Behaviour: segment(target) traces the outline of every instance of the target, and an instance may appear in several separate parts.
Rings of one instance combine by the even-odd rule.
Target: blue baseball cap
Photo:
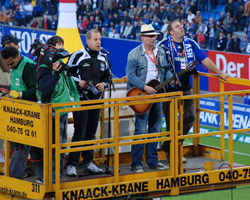
[[[17,44],[23,40],[24,39],[20,39],[16,38],[17,37],[11,34],[7,34],[3,36],[1,42],[3,48],[5,44],[13,42],[13,43]]]

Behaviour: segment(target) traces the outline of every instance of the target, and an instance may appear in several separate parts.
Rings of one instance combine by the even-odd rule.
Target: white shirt
[[[148,56],[145,49],[144,50],[145,54],[148,64],[148,66],[146,67],[148,67],[146,79],[146,83],[147,83],[153,79],[158,79],[159,81],[159,75],[158,70],[154,62],[151,60],[152,59],[154,59],[153,54],[148,54],[150,55]],[[153,52],[155,56],[155,59],[158,51],[158,48],[154,48]],[[148,57],[150,56],[151,58],[151,59]]]

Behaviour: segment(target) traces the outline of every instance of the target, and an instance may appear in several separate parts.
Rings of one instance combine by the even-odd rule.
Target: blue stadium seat
[[[217,12],[214,20],[217,21],[218,21],[220,17],[220,13],[218,11],[218,14]]]
[[[10,0],[5,0],[4,6],[5,6],[8,11],[10,4]]]
[[[203,16],[204,21],[205,20],[208,20],[209,18],[209,12],[206,11]]]
[[[211,18],[212,17],[215,21],[215,17],[217,15],[213,12],[211,12],[209,18]]]
[[[218,4],[225,4],[226,2],[226,0],[218,0]]]

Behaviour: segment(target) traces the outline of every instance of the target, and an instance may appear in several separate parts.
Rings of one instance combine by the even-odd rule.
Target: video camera
[[[63,49],[59,49],[52,45],[48,44],[43,44],[41,40],[37,39],[35,39],[33,43],[30,47],[29,53],[33,50],[34,50],[32,54],[34,56],[37,58],[37,61],[39,65],[44,64],[50,67],[52,67],[52,64],[60,59],[62,59],[70,56],[70,53],[67,51]],[[62,66],[61,71],[65,70],[67,73],[68,74],[70,70],[70,67],[62,62],[60,62]]]

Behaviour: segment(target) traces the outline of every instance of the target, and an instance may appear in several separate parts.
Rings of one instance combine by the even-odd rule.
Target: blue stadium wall
[[[127,60],[127,56],[130,51],[142,42],[137,41],[121,39],[117,39],[103,38],[102,43],[103,48],[107,49],[111,53],[111,57],[109,54],[109,59],[111,63],[112,72],[115,76],[120,78],[126,75],[125,71]],[[23,55],[29,56],[28,53],[31,45],[36,38],[38,38],[44,42],[52,36],[57,33],[53,31],[45,31],[38,29],[31,29],[19,27],[7,26],[0,26],[1,33],[0,31],[0,37],[6,34],[10,33],[24,40],[20,44],[20,50]],[[208,78],[202,76],[201,81],[201,90],[208,90]],[[198,66],[198,71],[208,72],[208,69]],[[84,46],[86,43],[84,35],[80,35]],[[206,55],[209,52],[205,51]]]

